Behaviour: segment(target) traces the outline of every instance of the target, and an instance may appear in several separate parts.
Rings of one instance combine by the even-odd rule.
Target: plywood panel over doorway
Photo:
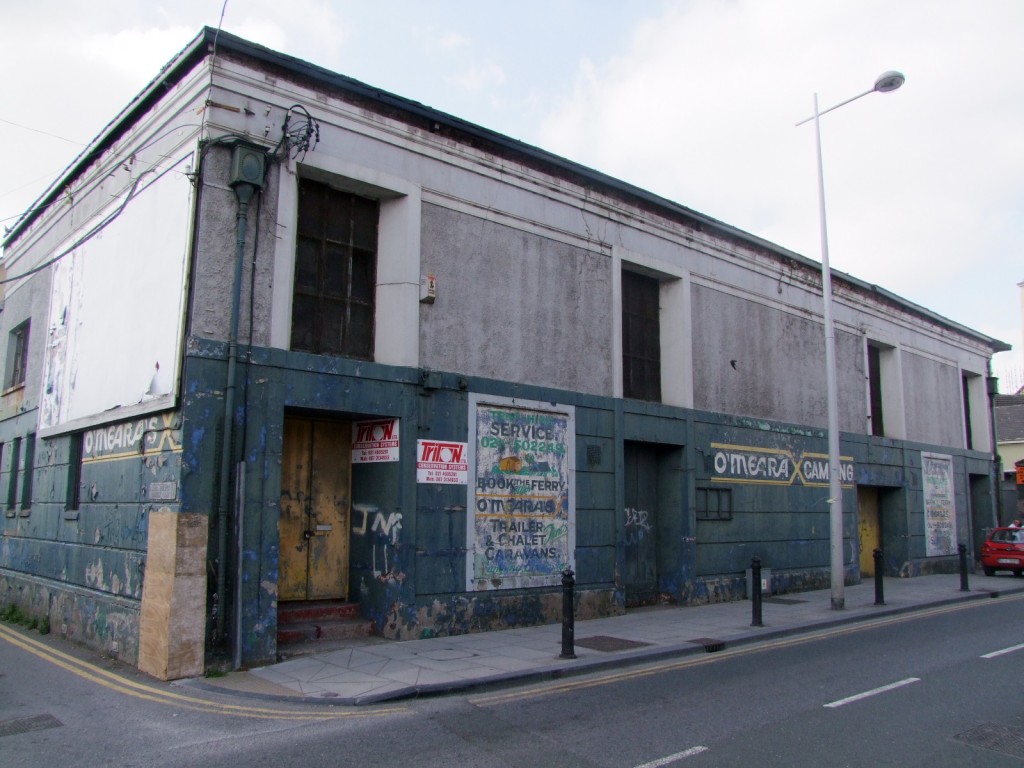
[[[860,569],[862,577],[875,575],[874,558],[874,550],[882,547],[879,495],[877,487],[858,486],[858,516],[860,555]]]
[[[285,419],[281,475],[279,600],[347,599],[349,590],[349,549],[351,474],[351,423],[295,417]]]

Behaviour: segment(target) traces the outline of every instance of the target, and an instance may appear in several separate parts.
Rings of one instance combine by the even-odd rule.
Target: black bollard
[[[967,548],[965,544],[958,544],[961,591],[969,591],[967,569]]]
[[[577,658],[574,652],[574,587],[575,583],[574,572],[568,568],[562,574],[563,598],[562,625],[562,646],[560,658],[573,659]]]
[[[883,579],[884,575],[883,568],[883,550],[879,548],[873,549],[874,571],[875,595],[875,605],[885,605]]]
[[[762,615],[761,565],[760,558],[754,557],[751,562],[751,577],[752,583],[751,587],[752,603],[752,621],[751,626],[759,627],[763,626]]]

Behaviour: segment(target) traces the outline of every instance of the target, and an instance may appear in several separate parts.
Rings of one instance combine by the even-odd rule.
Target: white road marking
[[[636,766],[635,768],[660,768],[680,760],[706,752],[708,748],[704,746],[696,746],[684,751]]]
[[[986,659],[994,658],[1005,654],[1024,649],[1024,644],[1016,645],[986,654],[982,655],[981,658]]]
[[[854,702],[916,682],[921,679],[912,677],[897,682],[855,695],[829,703],[824,705],[825,708],[837,708],[845,705]]]

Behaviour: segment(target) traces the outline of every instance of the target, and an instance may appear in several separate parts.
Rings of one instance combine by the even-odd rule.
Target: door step
[[[299,646],[324,642],[363,639],[373,637],[373,622],[360,617],[358,604],[333,601],[301,601],[278,604],[277,644],[280,650],[282,646],[294,650]]]

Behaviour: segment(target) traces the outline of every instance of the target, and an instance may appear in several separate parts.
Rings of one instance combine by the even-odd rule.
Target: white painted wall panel
[[[142,406],[164,407],[178,380],[192,192],[191,184],[183,172],[190,154],[169,165],[176,170],[140,176],[134,194],[126,201],[129,190],[77,230],[57,252],[70,251],[54,265],[48,323],[45,355],[40,428],[49,429],[100,414],[115,407]],[[84,237],[109,220],[98,233],[82,242]]]

